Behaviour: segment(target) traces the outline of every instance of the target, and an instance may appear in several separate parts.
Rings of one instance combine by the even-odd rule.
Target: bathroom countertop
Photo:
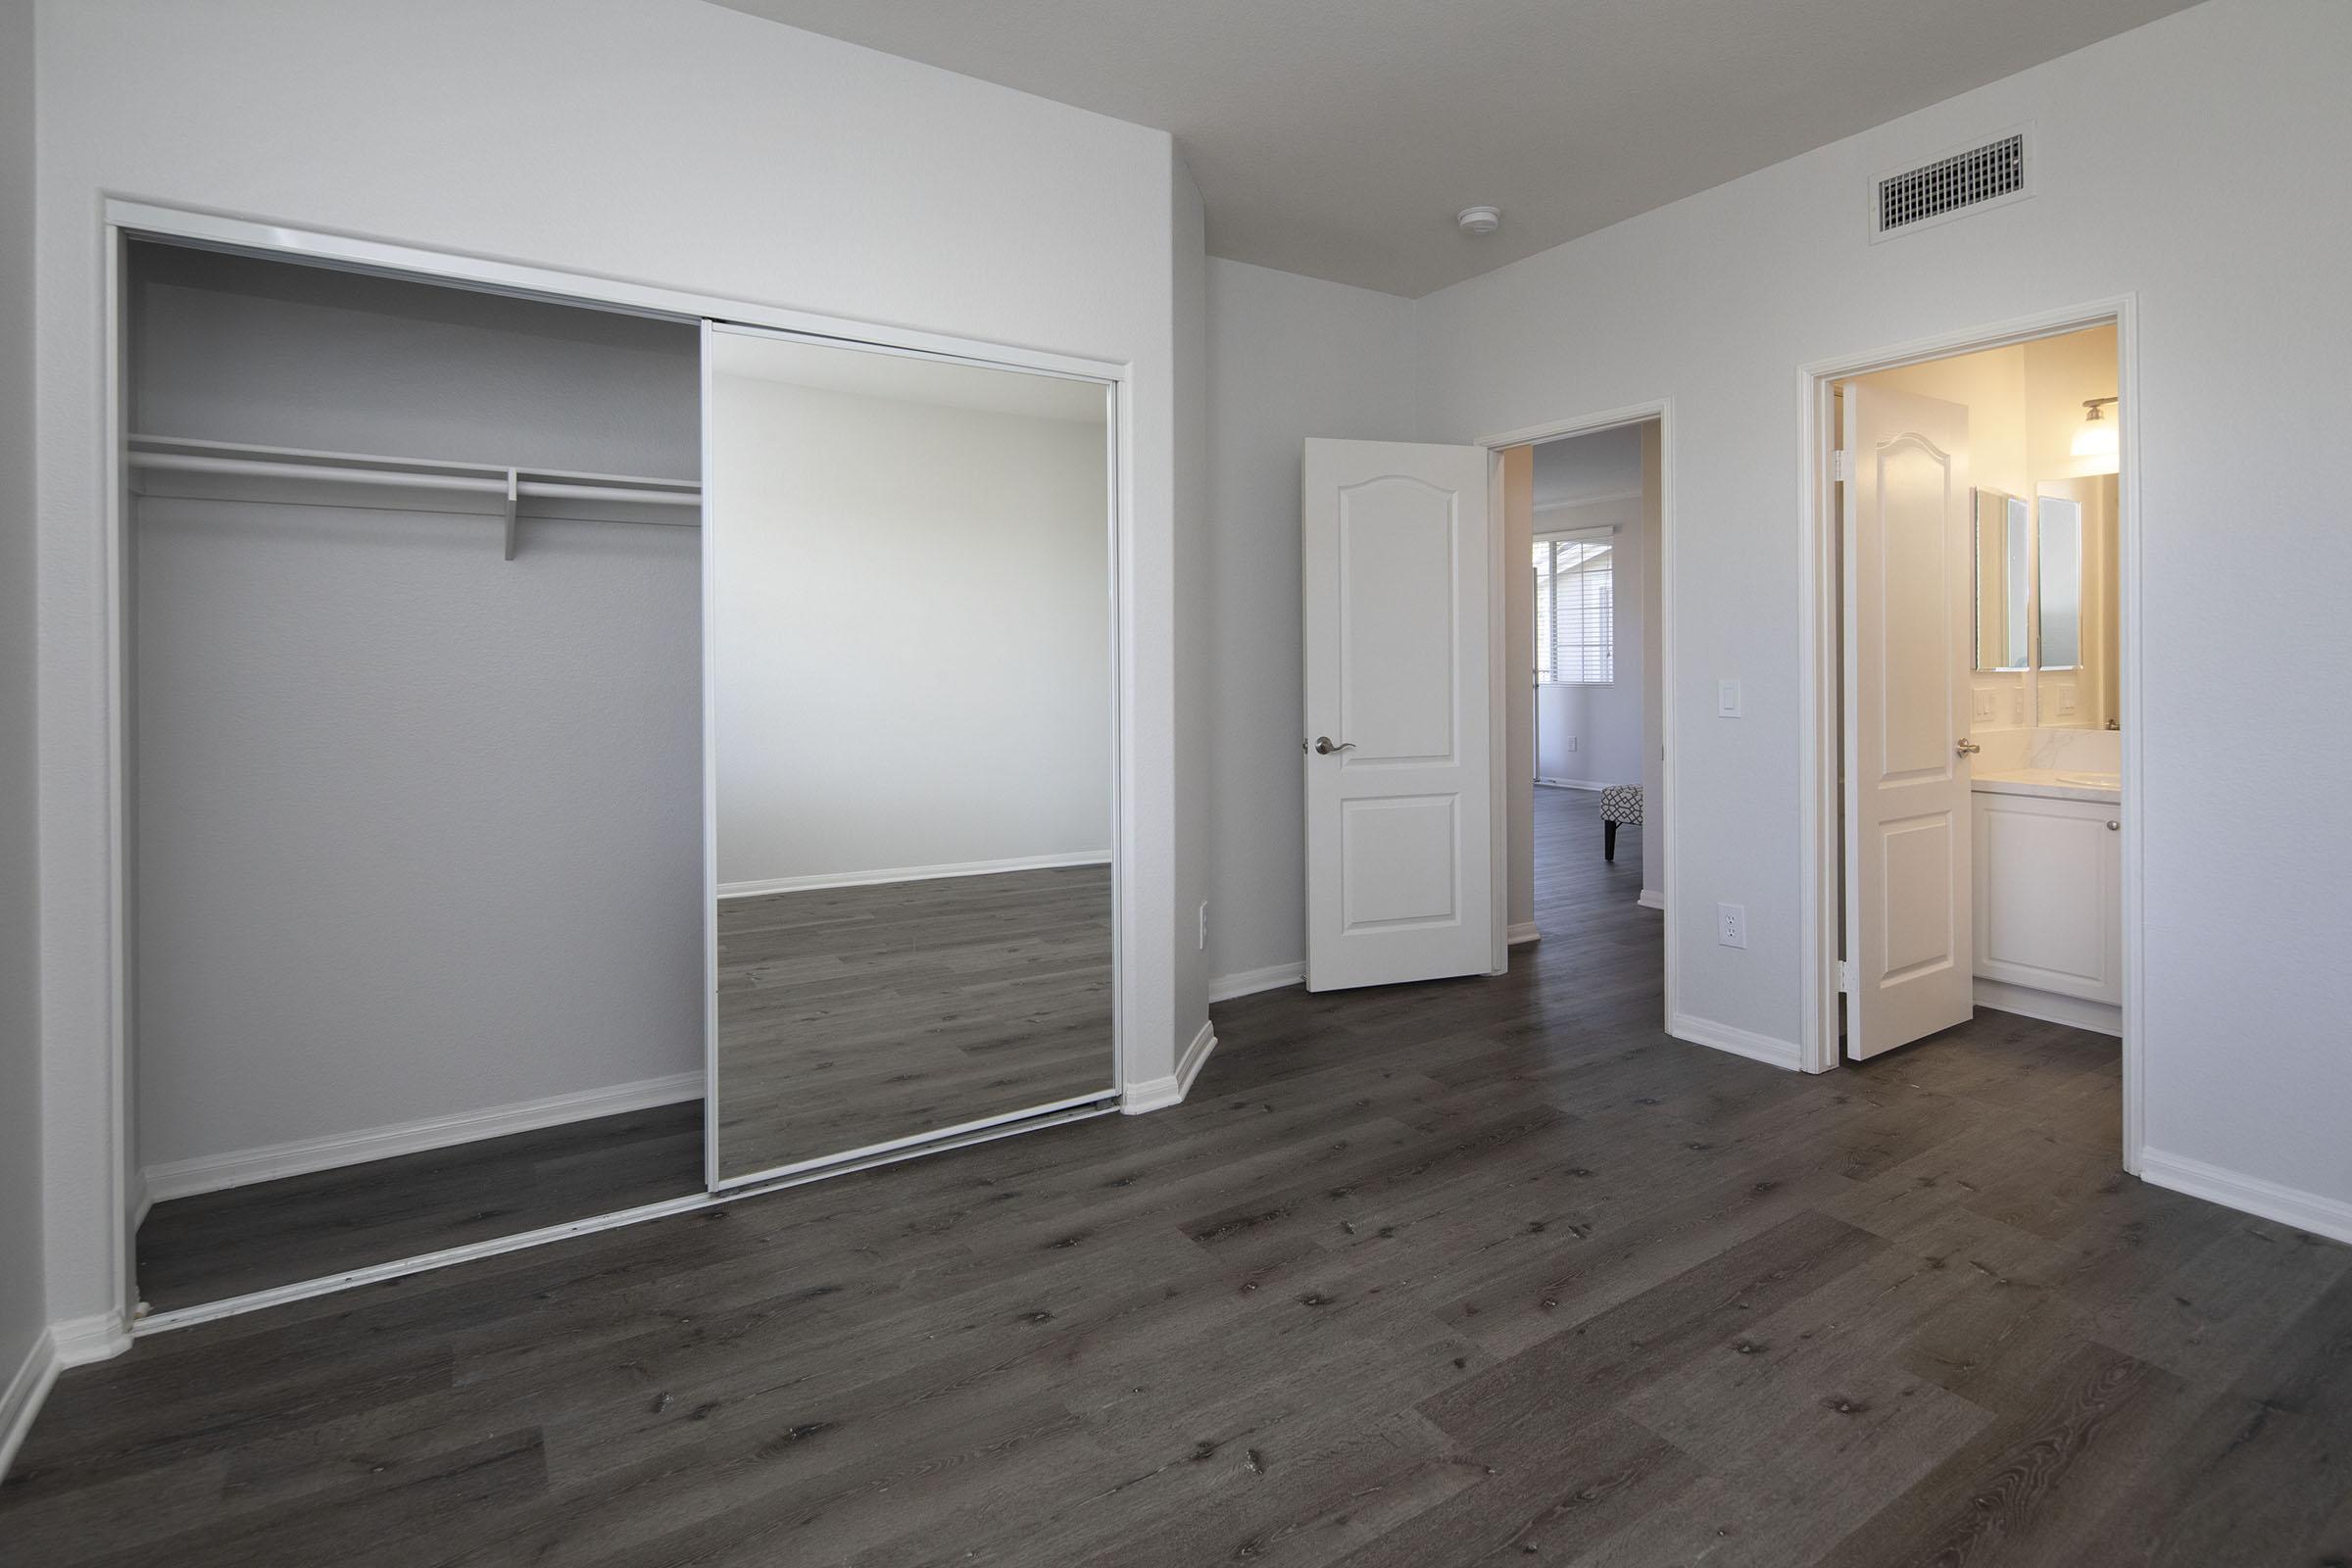
[[[2073,770],[2027,768],[1974,774],[1971,781],[1972,791],[2008,794],[2120,805],[2120,788],[2059,782],[2064,777],[2075,776]]]

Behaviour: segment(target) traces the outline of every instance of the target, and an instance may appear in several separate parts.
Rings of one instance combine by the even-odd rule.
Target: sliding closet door
[[[874,1153],[1105,1099],[1113,1093],[1113,654],[1108,388],[1102,383],[712,325],[706,331],[706,724],[711,967],[710,1185],[716,1187]]]

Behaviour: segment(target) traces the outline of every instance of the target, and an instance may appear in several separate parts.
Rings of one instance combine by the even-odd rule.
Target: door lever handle
[[[1956,741],[1956,751],[1959,756],[1972,756],[1981,752],[1982,748],[1980,744],[1964,737]]]
[[[1354,749],[1354,743],[1335,743],[1327,736],[1320,736],[1313,742],[1312,749],[1316,754],[1326,756]],[[1302,742],[1302,750],[1307,743]]]

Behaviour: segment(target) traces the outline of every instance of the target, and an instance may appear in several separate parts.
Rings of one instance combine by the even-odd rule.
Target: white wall
[[[1644,791],[1643,856],[1641,902],[1648,906],[1664,908],[1666,824],[1670,816],[1666,807],[1664,724],[1664,542],[1663,429],[1655,419],[1644,422],[1641,429],[1642,547],[1643,597],[1642,692],[1643,743],[1642,774]]]
[[[2141,305],[2136,422],[2143,539],[2140,710],[2145,765],[2132,790],[2146,848],[2145,947],[2137,956],[2147,1142],[2162,1169],[2230,1172],[2240,1194],[2311,1194],[2351,1230],[2352,1153],[2341,1111],[2352,1100],[2352,1054],[2344,1053],[2340,949],[2351,930],[2352,837],[2326,832],[2352,751],[2339,727],[2316,721],[2344,645],[2339,586],[2352,575],[2352,536],[2332,457],[2352,414],[2340,349],[2352,332],[2352,297],[2340,283],[2352,208],[2310,201],[2310,171],[2352,164],[2352,105],[2340,70],[2352,53],[2352,10],[2328,0],[2218,0],[1427,298],[1417,308],[1425,438],[1458,439],[1670,395],[1677,401],[1669,553],[1674,594],[1676,860],[1668,916],[1685,1013],[1787,1043],[1799,1034],[1797,367],[2132,291]],[[2031,199],[1874,245],[1864,231],[1873,175],[2029,121],[2035,126],[2039,191]],[[1719,948],[1707,926],[1717,899],[1747,906],[1749,947]],[[2234,754],[2271,759],[2259,799],[2208,759]],[[2218,575],[2209,568],[2215,529],[2261,569]],[[1745,717],[1716,717],[1716,681],[1744,681]]]
[[[1183,1051],[1206,1024],[1210,970],[1207,944],[1200,935],[1199,908],[1211,896],[1212,778],[1205,764],[1212,748],[1215,626],[1211,607],[1215,545],[1210,522],[1209,310],[1204,206],[1196,182],[1171,145],[1169,256],[1173,361],[1173,569],[1176,603],[1185,608],[1173,625],[1177,769],[1174,864],[1179,916],[1170,935],[1178,1049]]]
[[[1121,475],[1135,533],[1122,591],[1131,634],[1127,905],[1127,1071],[1145,1079],[1172,1070],[1174,1039],[1193,1033],[1173,985],[1175,765],[1171,506],[1173,454],[1170,152],[1166,135],[688,0],[356,0],[324,7],[299,0],[76,0],[41,6],[38,248],[40,436],[38,552],[45,1201],[51,1318],[106,1313],[121,1303],[120,1263],[107,1245],[124,1175],[107,1164],[110,872],[106,803],[109,565],[103,512],[100,199],[111,192],[1125,364],[1132,380]]]
[[[1007,414],[718,374],[712,380],[713,587],[718,882],[722,889],[796,879],[1036,858],[1109,858],[1111,815],[1108,543],[1103,423]]]
[[[29,1397],[32,1386],[16,1382],[43,1337],[47,1318],[42,1256],[37,833],[35,779],[33,471],[35,426],[33,389],[34,8],[29,0],[7,0],[0,4],[0,1473],[4,1473],[11,1421],[20,1415],[7,1396]]]
[[[1536,680],[1536,604],[1532,591],[1512,591],[1507,578],[1503,593],[1503,653],[1505,677],[1504,766],[1505,838],[1507,869],[1505,894],[1506,935],[1525,940],[1535,925],[1535,779],[1538,773],[1537,719],[1544,695]],[[1532,575],[1517,565],[1532,561],[1538,448],[1523,445],[1502,450],[1495,466],[1501,488],[1501,560],[1520,583],[1532,590]]]
[[[1401,299],[1214,258],[1208,264],[1211,590],[1200,613],[1213,615],[1209,753],[1200,762],[1210,777],[1209,885],[1213,890],[1208,973],[1225,983],[1300,963],[1304,956],[1299,502],[1301,444],[1306,436],[1399,440],[1411,434],[1413,374],[1409,357],[1409,303]]]

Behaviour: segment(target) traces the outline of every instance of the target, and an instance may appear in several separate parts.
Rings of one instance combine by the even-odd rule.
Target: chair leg
[[[1614,820],[1606,820],[1604,824],[1604,860],[1613,862],[1619,824]]]

